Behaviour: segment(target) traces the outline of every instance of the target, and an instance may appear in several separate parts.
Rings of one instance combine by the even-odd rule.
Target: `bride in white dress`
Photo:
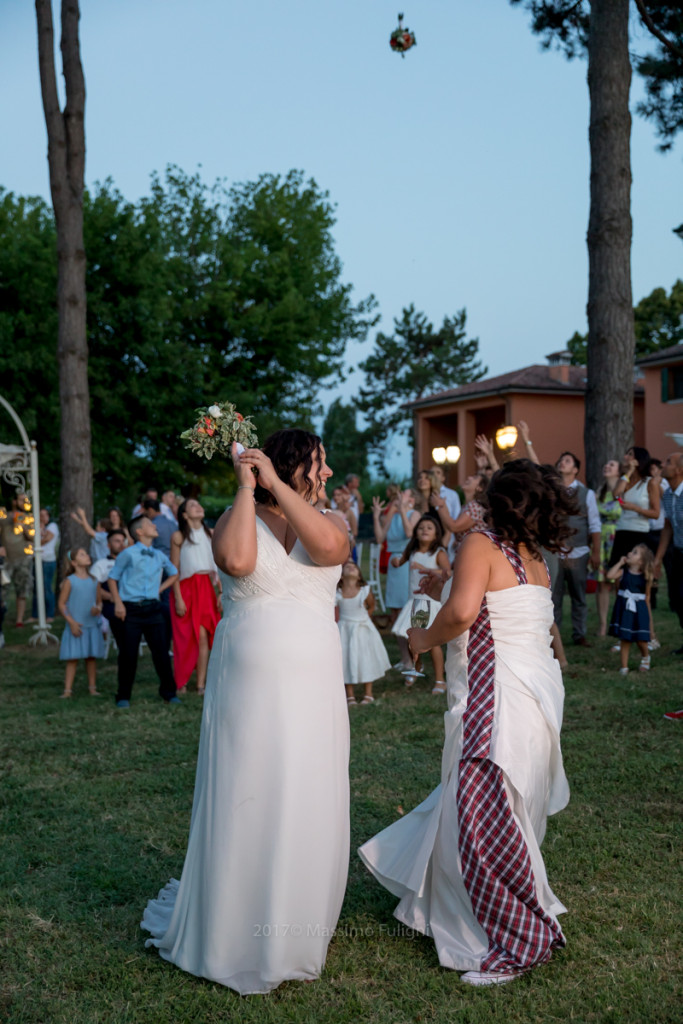
[[[440,785],[424,802],[360,847],[360,856],[379,881],[400,899],[394,915],[406,925],[434,938],[441,965],[464,972],[460,980],[476,986],[508,982],[550,957],[554,949],[566,943],[556,916],[566,910],[549,887],[541,851],[548,816],[564,808],[570,796],[559,747],[564,693],[560,668],[550,649],[553,614],[548,575],[538,545],[557,550],[569,533],[566,516],[574,507],[553,471],[516,459],[494,475],[489,491],[491,533],[472,534],[461,543],[442,609],[430,628],[409,630],[410,646],[417,654],[448,641],[446,669],[448,700]]]
[[[234,504],[219,520],[213,538],[214,558],[222,574],[224,612],[215,636],[208,672],[188,848],[180,882],[174,879],[148,904],[142,923],[162,957],[191,973],[230,987],[243,994],[268,992],[285,980],[318,978],[340,913],[347,878],[349,853],[348,726],[338,630],[334,618],[334,600],[341,564],[350,556],[345,522],[333,512],[325,515],[313,508],[331,474],[320,439],[302,430],[283,430],[271,436],[262,448],[233,455],[239,487]]]

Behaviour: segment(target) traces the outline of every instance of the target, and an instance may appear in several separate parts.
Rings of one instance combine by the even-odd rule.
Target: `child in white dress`
[[[415,596],[420,596],[429,602],[429,626],[433,622],[441,607],[440,602],[420,592],[419,584],[422,577],[421,568],[428,569],[438,568],[450,574],[450,565],[447,553],[441,545],[443,537],[443,527],[432,515],[424,514],[418,522],[411,538],[402,555],[392,558],[392,564],[397,567],[408,562],[410,566],[410,598],[401,610],[392,628],[392,632],[400,637],[407,637],[407,631],[411,626],[412,603]],[[444,658],[442,649],[439,645],[430,651],[435,675],[435,684],[432,690],[433,695],[447,692],[444,677]],[[406,687],[412,686],[416,677],[407,674],[405,683]]]
[[[344,564],[336,595],[336,606],[338,610],[338,625],[342,648],[343,674],[348,706],[367,705],[374,703],[372,691],[373,681],[382,677],[391,666],[384,644],[370,617],[375,605],[374,597],[365,582],[356,563],[350,560]],[[364,696],[360,702],[355,701],[354,686],[364,684]]]

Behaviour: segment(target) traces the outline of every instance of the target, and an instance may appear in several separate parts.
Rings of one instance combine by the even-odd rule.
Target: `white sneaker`
[[[491,972],[469,971],[461,975],[460,979],[463,983],[474,986],[490,986],[504,984],[512,981],[521,976],[525,972],[518,970],[511,970],[500,972]]]

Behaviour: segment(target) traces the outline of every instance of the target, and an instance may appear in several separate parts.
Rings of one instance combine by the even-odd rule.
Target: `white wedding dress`
[[[181,880],[173,880],[147,906],[141,926],[153,935],[145,944],[157,946],[162,957],[186,971],[230,987],[243,994],[267,992],[286,980],[318,978],[340,913],[347,878],[349,854],[348,716],[343,685],[339,634],[334,618],[335,591],[341,568],[315,566],[298,540],[290,555],[257,516],[258,557],[255,572],[241,579],[222,576],[224,614],[216,632],[207,677],[189,842]]]
[[[548,816],[564,808],[570,796],[560,748],[564,691],[560,669],[550,649],[550,628],[553,616],[549,589],[528,584],[485,594],[495,648],[495,703],[490,758],[503,772],[505,790],[529,856],[537,900],[552,922],[566,909],[550,888],[541,851]],[[463,717],[468,701],[468,632],[448,643],[446,665],[448,703],[440,784],[420,805],[365,843],[358,851],[362,860],[383,886],[401,899],[393,913],[402,923],[434,939],[441,966],[459,971],[480,970],[490,947],[489,938],[474,913],[471,898],[463,880],[458,841],[458,773],[463,746]],[[449,579],[441,599],[445,601],[452,585]]]

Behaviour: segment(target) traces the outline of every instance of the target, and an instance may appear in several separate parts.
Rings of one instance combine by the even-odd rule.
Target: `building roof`
[[[662,349],[636,360],[636,365],[641,366],[652,366],[675,363],[683,361],[683,345],[679,344]]]
[[[564,366],[534,365],[493,377],[473,382],[416,399],[404,405],[413,409],[470,398],[518,392],[534,392],[571,394],[575,395],[585,393],[586,385],[586,368],[582,366]],[[559,377],[562,372],[567,374],[568,382],[563,382]]]

